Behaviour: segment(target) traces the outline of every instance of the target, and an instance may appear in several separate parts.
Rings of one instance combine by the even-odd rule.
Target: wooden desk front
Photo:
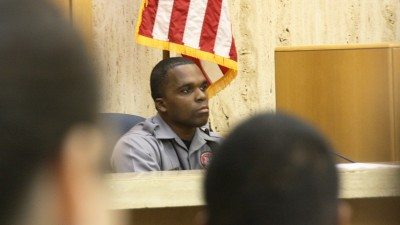
[[[172,171],[170,172],[134,173],[120,174],[112,174],[108,175],[106,180],[111,192],[111,203],[109,208],[117,213],[128,214],[131,225],[195,225],[195,216],[203,209],[204,203],[202,197],[202,189],[203,171]],[[349,202],[353,210],[353,225],[400,225],[400,166],[375,166],[355,165],[339,168],[339,173],[341,181],[340,188],[340,197]]]

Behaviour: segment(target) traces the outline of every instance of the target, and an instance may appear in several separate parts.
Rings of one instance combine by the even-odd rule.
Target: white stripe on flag
[[[231,25],[229,21],[228,7],[227,0],[223,0],[219,23],[214,46],[214,50],[215,54],[221,56],[229,58],[230,48],[231,50],[232,38],[232,34]]]
[[[194,48],[199,49],[200,38],[204,19],[206,9],[208,1],[204,0],[191,0],[190,2],[188,14],[185,28],[183,38],[183,43],[187,46]]]
[[[172,0],[159,0],[157,9],[156,14],[155,22],[153,28],[152,34],[154,39],[168,41],[169,28],[170,22],[173,6],[174,1]]]
[[[207,75],[208,77],[211,81],[211,83],[213,83],[215,82],[224,76],[224,75],[221,70],[218,64],[204,60],[200,60],[201,66],[204,71]]]

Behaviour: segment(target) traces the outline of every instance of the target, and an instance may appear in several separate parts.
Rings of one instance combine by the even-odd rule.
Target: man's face
[[[172,125],[191,128],[203,126],[207,123],[209,115],[208,98],[206,91],[208,84],[200,69],[194,64],[188,64],[175,67],[169,70],[167,74],[167,81],[164,92],[164,96],[162,99],[162,111],[167,123],[173,123],[169,125]]]

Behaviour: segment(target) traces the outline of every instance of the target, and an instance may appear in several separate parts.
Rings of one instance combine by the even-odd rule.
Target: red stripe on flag
[[[148,0],[148,5],[144,8],[142,16],[142,21],[139,28],[139,32],[137,32],[141,35],[149,37],[152,37],[152,33],[155,21],[158,4],[158,0]]]
[[[208,0],[207,5],[206,11],[201,33],[200,41],[199,45],[201,50],[213,53],[214,46],[220,18],[222,4],[222,0]]]
[[[186,21],[189,9],[190,1],[191,0],[174,0],[173,8],[171,16],[169,31],[168,37],[170,41],[179,44],[183,44],[183,41],[182,43],[185,27]]]
[[[229,68],[219,65],[219,68],[224,75],[228,72]]]
[[[233,38],[232,36],[231,48],[229,54],[230,58],[235,61],[237,61],[237,53],[235,43]]]

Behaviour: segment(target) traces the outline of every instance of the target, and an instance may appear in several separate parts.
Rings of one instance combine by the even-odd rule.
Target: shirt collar
[[[176,133],[172,130],[168,124],[163,120],[159,114],[158,114],[152,118],[152,121],[155,125],[154,130],[154,134],[157,139],[174,139],[179,138]]]
[[[174,139],[179,143],[184,144],[181,140],[177,135],[170,127],[161,117],[158,113],[156,116],[154,116],[151,120],[155,127],[154,128],[154,134],[157,139]],[[194,148],[196,148],[203,145],[208,141],[217,142],[219,138],[213,137],[207,134],[202,130],[200,128],[196,128],[196,130],[192,140],[191,146],[193,145]]]

